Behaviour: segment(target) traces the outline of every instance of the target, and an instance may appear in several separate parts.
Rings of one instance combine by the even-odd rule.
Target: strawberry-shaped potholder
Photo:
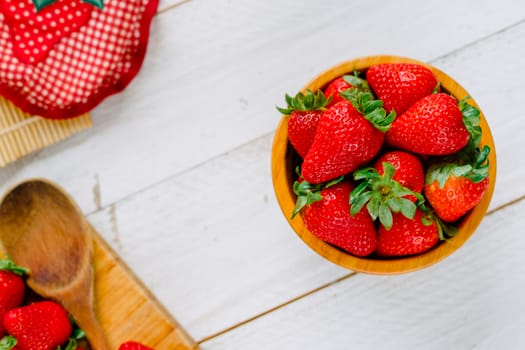
[[[158,6],[158,0],[0,0],[0,94],[10,100],[27,113],[54,119],[74,117],[89,111],[108,96],[124,89],[140,69],[146,50],[151,20]]]

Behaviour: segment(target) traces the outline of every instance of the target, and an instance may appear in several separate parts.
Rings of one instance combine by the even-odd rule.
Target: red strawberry
[[[35,4],[30,0],[20,0],[16,1],[0,1],[0,12],[4,14],[6,22],[9,27],[13,45],[13,50],[18,59],[24,63],[31,64],[36,64],[45,58],[54,45],[64,37],[77,30],[89,20],[93,9],[93,5],[77,0],[58,0],[54,1],[46,0],[34,0]],[[37,12],[35,5],[39,7],[46,5],[42,9]]]
[[[428,201],[438,215],[443,221],[450,222],[456,221],[477,204],[478,204],[488,187],[490,178],[486,178],[480,182],[476,183],[470,179],[462,176],[457,177],[452,174],[441,189],[437,181],[425,186],[424,191]]]
[[[122,344],[121,344],[118,350],[153,350],[153,349],[140,343],[133,341],[128,341]]]
[[[21,305],[24,299],[25,291],[25,283],[22,275],[27,272],[27,269],[21,268],[17,266],[10,260],[0,260],[0,322],[4,316],[8,311]],[[0,323],[0,338],[6,334],[4,326]]]
[[[417,206],[423,205],[424,199],[421,193],[424,181],[424,174],[421,162],[414,155],[400,151],[391,151],[381,156],[376,162],[375,167],[361,168],[353,173],[354,180],[360,182],[350,196],[350,202],[352,206],[351,214],[355,214],[366,204],[368,212],[374,221],[378,218],[380,222],[386,229],[390,229],[393,223],[392,213],[399,213],[413,220]]]
[[[485,145],[481,151],[477,151],[473,160],[470,164],[446,163],[432,165],[427,172],[424,190],[425,196],[439,218],[447,222],[453,222],[460,218],[476,205],[480,201],[487,189],[489,184],[489,165],[487,160],[490,148]]]
[[[337,78],[332,81],[328,85],[324,90],[324,95],[331,98],[331,100],[326,107],[330,107],[335,104],[345,99],[345,98],[341,93],[348,89],[354,88],[365,92],[370,92],[370,89],[366,81],[358,77],[358,72],[354,72],[354,75],[346,75]]]
[[[456,98],[444,93],[439,93],[427,96],[418,101],[403,114],[397,117],[390,129],[386,134],[386,141],[389,145],[423,155],[449,155],[457,152],[466,146],[469,140],[470,135],[466,125],[466,117],[461,111]]]
[[[304,158],[308,152],[313,142],[319,120],[324,111],[325,107],[329,101],[320,90],[315,94],[309,90],[304,94],[300,92],[294,97],[287,95],[285,97],[287,104],[287,108],[283,108],[277,107],[278,110],[285,115],[289,115],[288,124],[288,138],[290,142],[299,155]]]
[[[331,97],[331,101],[328,105],[328,107],[333,105],[338,102],[339,102],[344,99],[340,94],[340,92],[342,92],[346,90],[347,89],[353,87],[342,77],[340,77],[335,79],[325,88],[324,92],[325,96],[327,96]]]
[[[322,240],[343,249],[356,256],[367,256],[375,250],[376,244],[376,234],[373,222],[368,214],[363,210],[352,216],[350,212],[349,196],[353,186],[348,182],[341,182],[336,184],[318,185],[313,185],[305,181],[295,183],[294,189],[298,196],[296,207],[294,211],[294,215],[301,211],[305,224],[309,231]]]
[[[60,345],[64,344],[68,339],[72,331],[72,327],[68,317],[67,311],[60,305],[51,301],[42,301],[12,309],[6,313],[3,320],[3,324],[8,333],[17,339],[17,345],[20,350],[54,350]]]
[[[403,186],[417,193],[421,193],[424,185],[424,172],[422,164],[419,158],[410,153],[402,151],[391,151],[385,153],[377,159],[373,167],[382,175],[384,174],[383,162],[391,163],[395,168],[395,172],[392,179],[397,181]]]
[[[383,256],[401,256],[417,254],[424,252],[435,246],[440,239],[440,231],[437,222],[425,216],[424,212],[418,209],[415,214],[414,218],[410,219],[400,214],[394,214],[393,219],[393,225],[389,231],[381,225],[378,230],[378,235],[377,254]]]
[[[386,115],[382,109],[381,101],[371,101],[371,95],[367,93],[362,95],[358,94],[359,101],[342,101],[329,108],[323,115],[319,121],[314,140],[310,149],[302,165],[302,175],[307,182],[314,183],[322,183],[346,174],[356,169],[375,157],[383,144],[384,132],[391,122],[393,115]],[[355,108],[354,104],[362,109],[363,114]],[[382,110],[381,114],[372,111]]]
[[[432,93],[438,83],[437,79],[434,75],[431,70],[424,66],[418,64],[400,63],[387,63],[371,66],[368,70],[366,76],[368,83],[379,99],[383,101],[386,111],[395,111],[397,115],[403,114],[409,107],[422,98]]]

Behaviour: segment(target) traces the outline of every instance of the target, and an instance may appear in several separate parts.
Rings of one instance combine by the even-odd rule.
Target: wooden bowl
[[[496,177],[496,159],[494,143],[489,127],[482,112],[481,119],[482,134],[481,145],[490,145],[491,151],[489,156],[490,166],[490,184],[480,203],[462,218],[459,224],[459,231],[456,236],[439,244],[427,252],[417,255],[397,258],[357,257],[319,239],[307,229],[301,215],[297,215],[294,219],[290,219],[296,200],[296,196],[293,191],[293,184],[296,178],[295,168],[298,157],[287,138],[287,116],[282,117],[275,133],[272,151],[272,176],[275,194],[282,211],[291,226],[300,238],[313,250],[331,262],[354,271],[375,274],[394,274],[410,272],[432,265],[442,260],[451,254],[464,244],[475,231],[487,211],[494,190]],[[441,83],[442,90],[449,93],[459,100],[466,96],[470,96],[464,88],[449,76],[440,70],[428,64],[409,58],[393,56],[370,56],[350,60],[328,69],[308,83],[303,90],[309,89],[313,91],[324,88],[330,81],[347,73],[351,73],[355,70],[363,71],[374,64],[402,62],[421,64],[431,69]],[[468,103],[480,109],[472,97]]]

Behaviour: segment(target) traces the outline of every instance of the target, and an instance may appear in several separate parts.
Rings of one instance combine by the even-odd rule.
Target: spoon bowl
[[[27,280],[28,286],[42,296],[59,302],[73,317],[77,323],[85,332],[92,348],[98,350],[109,350],[106,338],[96,316],[94,297],[93,240],[88,223],[75,203],[61,188],[47,180],[41,179],[33,179],[19,184],[7,193],[0,204],[0,241],[6,254],[19,265],[30,269]]]

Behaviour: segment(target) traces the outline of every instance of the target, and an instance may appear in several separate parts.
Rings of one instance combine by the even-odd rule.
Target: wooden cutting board
[[[121,343],[128,340],[136,340],[157,350],[175,350],[198,349],[198,345],[137,278],[97,232],[92,227],[94,240],[95,284],[95,295],[99,318],[106,333],[111,347],[116,350]]]

